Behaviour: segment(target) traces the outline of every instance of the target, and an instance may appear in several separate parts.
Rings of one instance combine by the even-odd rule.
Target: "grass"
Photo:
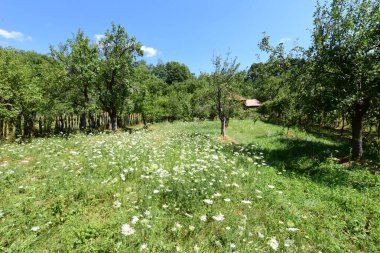
[[[217,138],[218,122],[159,124],[151,131],[142,131],[131,134],[124,133],[92,135],[76,135],[66,139],[61,138],[37,139],[27,145],[5,144],[0,146],[0,251],[9,252],[208,252],[268,252],[273,250],[288,252],[380,252],[380,189],[379,176],[359,167],[348,168],[337,163],[336,158],[347,151],[347,145],[292,129],[289,133],[281,127],[261,122],[254,124],[250,121],[232,121],[226,133],[238,144],[222,143]]]

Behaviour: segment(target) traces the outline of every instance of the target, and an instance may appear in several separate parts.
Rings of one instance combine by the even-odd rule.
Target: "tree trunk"
[[[221,134],[224,139],[225,136],[226,123],[226,119],[225,117],[221,117],[223,118],[219,121],[221,121]]]
[[[39,127],[38,128],[39,136],[42,136],[43,131],[42,126],[43,126],[42,117],[39,117],[38,124]]]
[[[380,117],[378,120],[377,133],[377,137],[380,138]]]
[[[142,118],[143,124],[146,129],[147,126],[147,119],[146,121],[145,113],[142,113]]]
[[[16,138],[22,135],[22,114],[20,113],[17,115],[15,127],[15,132]]]
[[[86,114],[87,113],[83,112],[80,117],[80,130],[83,131],[86,129]]]
[[[362,138],[363,140],[363,119],[365,114],[368,110],[370,105],[370,101],[371,101],[369,97],[365,97],[354,105],[354,112],[352,116],[352,159],[355,160],[361,160],[363,155]]]
[[[360,115],[354,115],[352,119],[352,159],[356,160],[360,160],[361,159],[363,154],[362,143],[362,130],[363,116],[359,114]]]
[[[117,123],[117,113],[114,111],[113,111],[109,113],[111,121],[111,127],[112,131],[116,131],[118,126]]]

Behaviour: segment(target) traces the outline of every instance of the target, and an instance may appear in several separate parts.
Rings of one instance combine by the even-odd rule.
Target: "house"
[[[255,99],[246,99],[241,101],[243,101],[244,108],[247,109],[252,108],[256,108],[261,106],[261,102],[259,100]]]
[[[257,108],[261,106],[262,105],[260,101],[256,99],[252,98],[254,99],[248,99],[238,95],[237,97],[236,95],[236,99],[242,102],[242,103],[244,107],[244,109]]]

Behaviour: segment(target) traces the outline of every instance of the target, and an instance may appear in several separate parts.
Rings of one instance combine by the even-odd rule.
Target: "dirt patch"
[[[239,142],[235,139],[231,137],[226,135],[224,138],[221,136],[218,137],[218,141],[221,143],[226,143],[239,144]]]
[[[0,167],[7,167],[9,164],[9,162],[7,161],[1,161],[0,163]]]
[[[32,161],[36,159],[33,157],[26,157],[26,158],[18,162],[21,164],[28,164]]]

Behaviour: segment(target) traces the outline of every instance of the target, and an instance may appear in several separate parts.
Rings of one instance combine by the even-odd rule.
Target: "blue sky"
[[[83,29],[88,36],[95,40],[95,36],[103,34],[106,29],[110,28],[111,21],[124,26],[129,35],[136,37],[146,48],[145,60],[150,63],[156,64],[158,60],[166,61],[178,61],[189,66],[193,73],[208,72],[212,71],[211,61],[213,54],[223,55],[229,50],[233,56],[237,56],[243,70],[258,60],[257,56],[260,52],[257,46],[264,32],[271,36],[272,43],[283,41],[288,48],[292,46],[295,40],[299,40],[298,44],[306,47],[310,45],[310,32],[312,28],[312,18],[316,0],[161,0],[129,1],[113,0],[101,1],[69,0],[63,1],[31,0],[0,0],[0,45],[45,53],[49,53],[49,45],[57,45],[61,42],[65,42],[79,28]],[[265,60],[265,56],[261,56],[261,60]]]

